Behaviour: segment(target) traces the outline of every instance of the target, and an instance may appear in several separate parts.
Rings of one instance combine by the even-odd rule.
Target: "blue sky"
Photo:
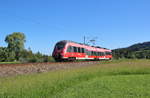
[[[51,54],[51,53],[56,42],[62,40],[70,40],[82,43],[83,41],[83,37],[86,36],[86,38],[91,39],[97,37],[96,45],[97,45],[112,49],[126,47],[135,43],[150,41],[150,5],[150,0],[0,0],[0,46],[8,46],[4,41],[5,37],[13,32],[23,32],[26,36],[26,40],[25,47],[27,48],[29,47],[35,52],[39,51],[45,54]]]

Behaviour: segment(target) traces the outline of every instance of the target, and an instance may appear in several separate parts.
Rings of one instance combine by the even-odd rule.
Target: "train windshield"
[[[60,42],[56,44],[56,48],[59,50],[63,49],[64,48],[66,43],[62,42]]]

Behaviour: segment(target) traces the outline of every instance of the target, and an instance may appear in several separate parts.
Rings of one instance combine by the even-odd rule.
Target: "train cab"
[[[61,41],[57,43],[56,44],[52,54],[53,58],[57,61],[61,61],[63,57],[64,53],[65,49],[64,51],[66,44],[66,42],[65,41]]]

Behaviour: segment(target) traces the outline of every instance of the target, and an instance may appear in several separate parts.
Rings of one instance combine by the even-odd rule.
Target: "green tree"
[[[24,48],[24,44],[26,40],[25,41],[25,37],[24,33],[19,32],[15,32],[11,34],[6,36],[5,41],[7,44],[8,42],[8,47],[7,47],[9,50],[9,52],[15,52],[15,59],[18,60],[19,60],[19,57],[22,50],[23,52]]]
[[[7,48],[5,47],[0,47],[0,62],[4,62],[7,61],[8,55],[9,55],[7,51]]]

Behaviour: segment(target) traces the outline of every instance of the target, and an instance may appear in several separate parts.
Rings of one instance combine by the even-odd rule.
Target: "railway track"
[[[15,64],[0,64],[0,77],[14,76],[19,75],[27,74],[38,73],[51,71],[55,71],[63,69],[70,69],[82,67],[88,66],[99,63],[99,61],[83,61],[81,62],[56,62],[40,63],[31,63]]]

